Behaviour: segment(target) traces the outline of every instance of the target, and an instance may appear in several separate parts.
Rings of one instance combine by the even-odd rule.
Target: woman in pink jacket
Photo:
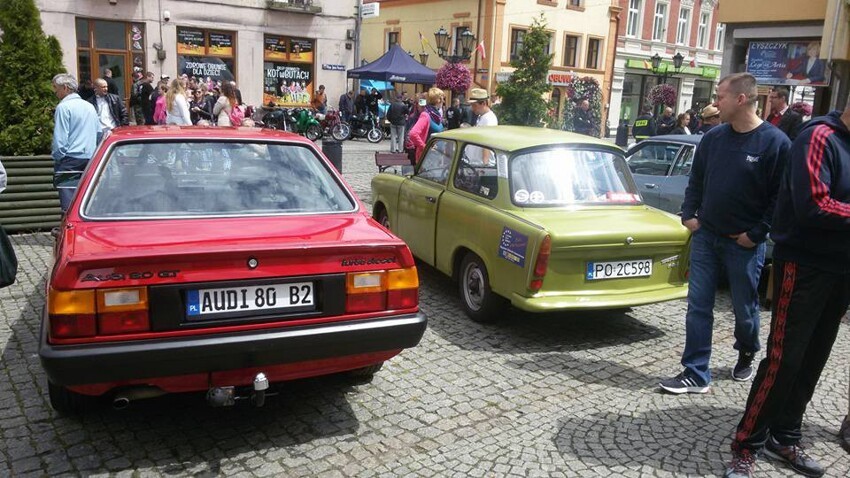
[[[409,139],[415,148],[416,162],[421,161],[422,152],[427,141],[431,134],[441,132],[444,128],[442,122],[441,106],[445,95],[441,89],[435,87],[428,90],[427,105],[415,124],[409,134]]]

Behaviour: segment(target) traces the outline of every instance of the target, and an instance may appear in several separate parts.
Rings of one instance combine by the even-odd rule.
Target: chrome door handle
[[[431,203],[435,203],[437,198],[429,196],[425,196],[425,200]]]
[[[657,185],[652,183],[646,183],[645,186],[648,189],[653,189],[657,187]]]

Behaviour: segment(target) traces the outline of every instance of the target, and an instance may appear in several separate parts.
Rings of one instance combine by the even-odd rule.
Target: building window
[[[393,45],[399,44],[399,32],[388,32],[387,35],[387,50],[391,49]]]
[[[601,40],[596,38],[590,38],[588,41],[588,45],[586,63],[586,68],[591,69],[599,69],[599,60],[601,48]]]
[[[274,35],[264,35],[264,44],[263,104],[268,105],[269,103],[280,106],[307,106],[310,102],[314,87],[314,40],[293,38]]]
[[[653,25],[652,41],[666,41],[666,35],[667,17],[668,5],[664,3],[656,3]]]
[[[710,12],[701,12],[699,18],[698,30],[697,47],[700,48],[707,48],[708,44],[708,31],[710,20]]]
[[[721,51],[723,47],[725,39],[725,24],[718,24],[716,28],[715,41],[714,50]]]
[[[177,27],[177,55],[178,75],[185,74],[190,77],[207,78],[214,82],[231,81],[235,80],[235,32],[206,30],[202,29]]]
[[[145,24],[76,18],[76,25],[78,70],[77,75],[80,86],[80,96],[87,96],[94,93],[91,83],[95,79],[103,76],[106,69],[110,70],[117,86],[119,97],[127,101],[133,80],[134,67],[143,73],[147,68],[145,56]]]
[[[523,49],[524,37],[526,33],[526,30],[518,29],[511,29],[511,41],[510,60],[512,61],[517,60],[519,56],[519,52]]]
[[[454,29],[453,45],[454,51],[454,55],[463,55],[462,48],[462,34],[470,28],[466,26],[461,26]]]
[[[691,10],[687,8],[681,8],[678,19],[677,30],[676,43],[682,45],[688,45],[690,26],[690,20]]]
[[[549,56],[552,52],[552,46],[554,43],[554,34],[550,34],[546,45],[545,52]]]
[[[577,67],[578,52],[580,43],[580,37],[572,35],[566,35],[565,40],[564,66]]]
[[[569,0],[567,4],[567,7],[579,8],[583,6],[583,4],[584,0]]]
[[[640,32],[640,12],[642,4],[642,0],[629,0],[626,31],[626,36],[631,37],[638,37]]]

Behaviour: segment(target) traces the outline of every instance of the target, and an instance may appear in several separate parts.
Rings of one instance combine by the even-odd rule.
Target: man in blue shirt
[[[738,352],[738,360],[732,371],[732,378],[738,382],[752,379],[754,354],[759,350],[759,309],[757,288],[764,260],[766,237],[770,229],[781,177],[791,145],[790,140],[780,131],[756,115],[757,89],[755,78],[747,73],[736,73],[723,78],[717,88],[717,103],[723,123],[705,134],[695,155],[682,209],[682,224],[692,232],[691,243],[688,306],[686,317],[686,341],[681,361],[684,370],[676,376],[662,381],[659,387],[670,393],[707,393],[711,380],[709,363],[712,347],[713,311],[718,280],[724,269],[728,279],[735,318],[735,348]]]
[[[55,111],[54,120],[55,125],[52,146],[52,154],[56,176],[54,182],[57,186],[59,192],[60,206],[63,212],[67,211],[75,192],[72,187],[73,181],[68,174],[60,174],[66,171],[83,171],[95,152],[97,135],[100,128],[95,108],[77,94],[78,83],[72,75],[60,74],[53,77],[52,84],[55,93],[60,102]]]

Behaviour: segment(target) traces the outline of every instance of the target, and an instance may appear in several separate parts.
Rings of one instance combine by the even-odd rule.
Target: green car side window
[[[498,170],[497,161],[489,158],[497,158],[496,154],[493,150],[472,145],[465,145],[454,176],[453,184],[455,188],[489,199],[495,198],[498,191]],[[488,159],[486,164],[481,160],[482,156]]]
[[[440,140],[436,140],[430,145],[423,158],[415,176],[425,179],[436,182],[443,185],[447,183],[449,169],[450,169],[454,155],[455,145],[454,141]]]

